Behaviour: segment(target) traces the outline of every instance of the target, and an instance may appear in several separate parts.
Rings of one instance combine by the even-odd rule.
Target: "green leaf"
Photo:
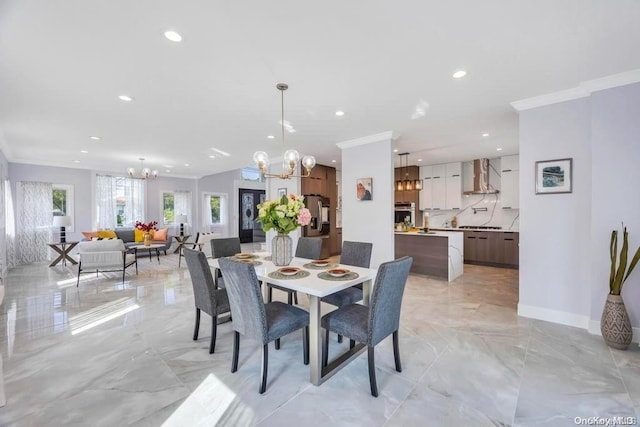
[[[610,292],[613,293],[614,287],[615,272],[617,261],[617,230],[613,230],[611,235],[610,248],[610,257],[611,261],[610,274]]]
[[[625,226],[623,230],[623,242],[622,247],[620,252],[620,256],[619,265],[616,274],[614,282],[614,288],[616,291],[616,295],[620,294],[623,282],[624,275],[626,268],[627,264],[628,242],[628,233]]]
[[[623,281],[624,284],[624,282],[633,270],[640,260],[640,247],[639,247],[636,252],[628,269]]]

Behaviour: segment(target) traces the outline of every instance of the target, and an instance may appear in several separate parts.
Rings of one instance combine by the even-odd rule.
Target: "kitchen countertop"
[[[453,231],[432,231],[428,232],[412,231],[395,231],[394,233],[398,235],[404,235],[434,237],[448,237],[457,232]]]
[[[488,229],[470,228],[472,229],[467,228],[463,229],[464,228],[429,228],[430,230],[443,231],[451,232],[472,231],[477,231],[498,232],[519,232],[519,230],[507,229]]]

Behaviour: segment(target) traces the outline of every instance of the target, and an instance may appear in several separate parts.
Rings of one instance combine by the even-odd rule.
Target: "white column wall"
[[[371,267],[376,268],[383,262],[393,260],[395,255],[394,246],[393,213],[394,203],[393,182],[394,176],[391,132],[344,142],[337,144],[342,150],[342,177],[341,181],[342,199],[342,219],[343,241],[356,241],[373,243]],[[358,201],[356,195],[356,182],[358,178],[373,178],[372,185],[372,201]]]

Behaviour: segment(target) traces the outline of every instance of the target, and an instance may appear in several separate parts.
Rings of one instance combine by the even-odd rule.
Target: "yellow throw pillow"
[[[152,237],[154,241],[160,241],[167,242],[168,228],[161,228],[163,229],[153,231]]]
[[[115,231],[111,230],[103,230],[97,232],[99,238],[107,239],[110,238],[117,238]]]
[[[139,243],[144,241],[144,231],[138,229],[134,229],[134,241]]]

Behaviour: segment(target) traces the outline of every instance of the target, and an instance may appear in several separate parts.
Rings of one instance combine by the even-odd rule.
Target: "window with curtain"
[[[174,225],[176,215],[186,215],[188,224],[192,224],[191,207],[192,203],[190,191],[186,191],[176,190],[178,191],[168,192],[166,191],[162,193],[163,219],[165,225]]]
[[[16,196],[15,223],[15,235],[11,230],[7,233],[9,266],[12,267],[18,265],[44,261],[49,259],[49,248],[47,244],[51,242],[52,236],[52,184],[43,182],[25,182],[21,181],[16,183]]]
[[[203,210],[202,214],[203,222],[203,229],[214,232],[219,232],[225,236],[228,223],[227,214],[228,209],[227,202],[227,195],[219,193],[203,193]]]
[[[145,214],[146,181],[141,179],[135,179],[124,177],[97,175],[96,182],[97,224],[98,229],[114,229],[118,227],[133,227],[136,221],[146,221]]]

